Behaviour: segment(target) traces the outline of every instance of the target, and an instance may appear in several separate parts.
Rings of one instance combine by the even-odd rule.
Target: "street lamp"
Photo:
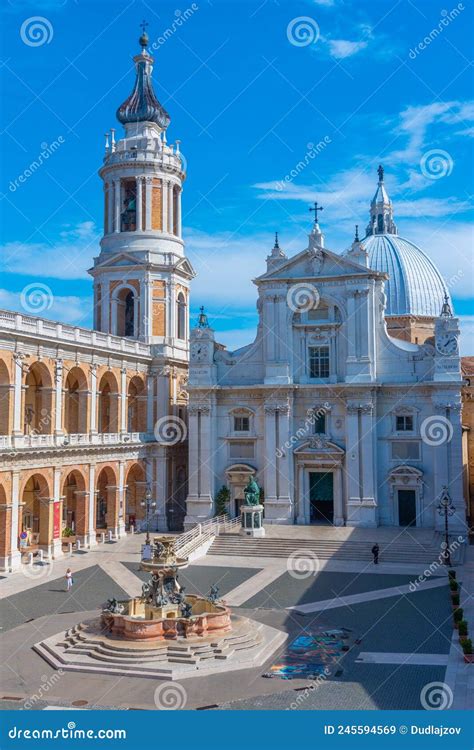
[[[146,492],[145,497],[141,502],[141,506],[145,508],[146,520],[146,538],[145,542],[148,546],[150,543],[149,527],[150,517],[150,509],[154,510],[156,507],[156,501],[152,499],[152,494],[149,488]]]
[[[444,515],[445,538],[444,563],[446,565],[451,566],[451,562],[449,546],[448,517],[452,516],[455,512],[455,508],[453,504],[446,485],[443,485],[442,491],[439,505],[437,509],[440,515]]]

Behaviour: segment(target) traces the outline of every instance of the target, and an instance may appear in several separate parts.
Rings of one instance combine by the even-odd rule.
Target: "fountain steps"
[[[174,679],[257,667],[262,665],[286,639],[287,634],[269,626],[236,616],[233,620],[234,631],[219,638],[210,638],[203,641],[191,641],[187,643],[163,642],[163,646],[139,644],[133,648],[110,641],[99,631],[93,632],[98,620],[72,627],[65,633],[47,639],[35,645],[34,649],[54,668],[69,671],[148,677],[158,679]]]

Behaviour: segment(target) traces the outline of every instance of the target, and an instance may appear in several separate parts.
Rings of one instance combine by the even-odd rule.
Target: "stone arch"
[[[132,377],[129,383],[128,390],[127,417],[127,432],[146,432],[147,395],[145,383],[142,377],[137,375]]]
[[[64,431],[67,433],[79,433],[83,434],[87,432],[88,428],[87,412],[88,408],[88,384],[87,377],[81,367],[75,365],[68,373],[65,381],[64,390]]]
[[[141,503],[144,499],[146,494],[147,486],[145,470],[142,464],[138,463],[133,463],[128,470],[126,478],[126,521],[128,525],[135,525],[137,520],[141,520],[146,517],[145,510]]]
[[[225,472],[230,493],[229,502],[229,514],[233,517],[238,517],[240,514],[240,507],[244,500],[244,490],[250,478],[255,478],[257,474],[256,469],[249,464],[241,463],[237,463],[228,467]]]
[[[127,337],[133,337],[138,335],[138,297],[137,290],[129,284],[122,284],[115,289],[112,295],[112,332],[116,335]]]
[[[42,472],[33,472],[23,481],[20,496],[22,507],[19,527],[21,532],[27,533],[26,546],[39,546],[48,550],[53,535],[52,520],[52,489],[47,477]]]
[[[42,362],[36,361],[29,368],[26,374],[25,381],[24,410],[24,430],[25,434],[51,434],[53,425],[52,408],[53,382],[51,375],[46,365]]]
[[[96,488],[95,513],[95,524],[97,530],[106,529],[110,529],[114,530],[118,524],[118,507],[117,484],[117,474],[111,466],[107,465],[100,469],[97,477]]]
[[[82,472],[76,469],[67,472],[64,478],[62,489],[62,531],[66,528],[70,529],[74,532],[76,536],[82,539],[86,536],[88,524],[87,504],[86,480]]]
[[[8,435],[10,432],[11,413],[12,405],[12,385],[9,370],[4,360],[0,360],[0,435]]]
[[[117,379],[111,371],[107,371],[101,376],[99,386],[98,430],[101,433],[113,433],[119,431],[119,391]]]

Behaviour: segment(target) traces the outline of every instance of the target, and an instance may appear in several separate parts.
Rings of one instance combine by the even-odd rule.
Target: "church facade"
[[[124,136],[116,141],[114,128],[106,137],[104,160],[99,172],[104,188],[104,230],[99,253],[90,271],[94,288],[94,330],[58,323],[29,314],[0,311],[0,567],[7,571],[19,568],[22,552],[41,550],[54,558],[62,555],[65,543],[72,541],[91,548],[104,533],[120,537],[128,526],[146,526],[163,531],[182,529],[187,488],[186,391],[188,362],[189,290],[194,271],[185,254],[181,226],[181,196],[185,173],[178,143],[168,145],[166,135],[170,119],[154,93],[151,76],[153,60],[147,50],[148,39],[145,33],[140,39],[141,52],[135,56],[136,79],[133,91],[117,111],[117,118],[124,128]],[[25,293],[25,311],[42,305],[34,290]]]
[[[237,515],[248,477],[255,477],[263,492],[266,524],[294,524],[329,523],[352,526],[399,525],[443,529],[444,519],[437,510],[444,487],[448,488],[455,511],[449,523],[452,533],[466,531],[466,518],[462,466],[461,391],[458,320],[453,315],[447,287],[431,260],[415,245],[397,234],[392,205],[385,188],[383,169],[379,167],[379,181],[370,208],[370,219],[364,240],[356,236],[349,250],[341,256],[327,249],[317,216],[306,247],[289,259],[276,242],[267,260],[267,271],[257,278],[259,324],[254,342],[232,353],[218,343],[204,315],[191,333],[189,384],[189,489],[186,520],[187,526],[213,516],[216,493],[225,486],[230,515]]]

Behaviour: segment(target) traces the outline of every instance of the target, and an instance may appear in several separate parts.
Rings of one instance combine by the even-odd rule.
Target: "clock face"
[[[458,352],[458,343],[457,336],[452,333],[446,333],[438,336],[436,343],[436,348],[439,353],[446,356],[453,355]]]
[[[206,359],[208,353],[208,349],[207,345],[199,342],[192,344],[191,351],[191,356],[193,361],[202,361]]]

